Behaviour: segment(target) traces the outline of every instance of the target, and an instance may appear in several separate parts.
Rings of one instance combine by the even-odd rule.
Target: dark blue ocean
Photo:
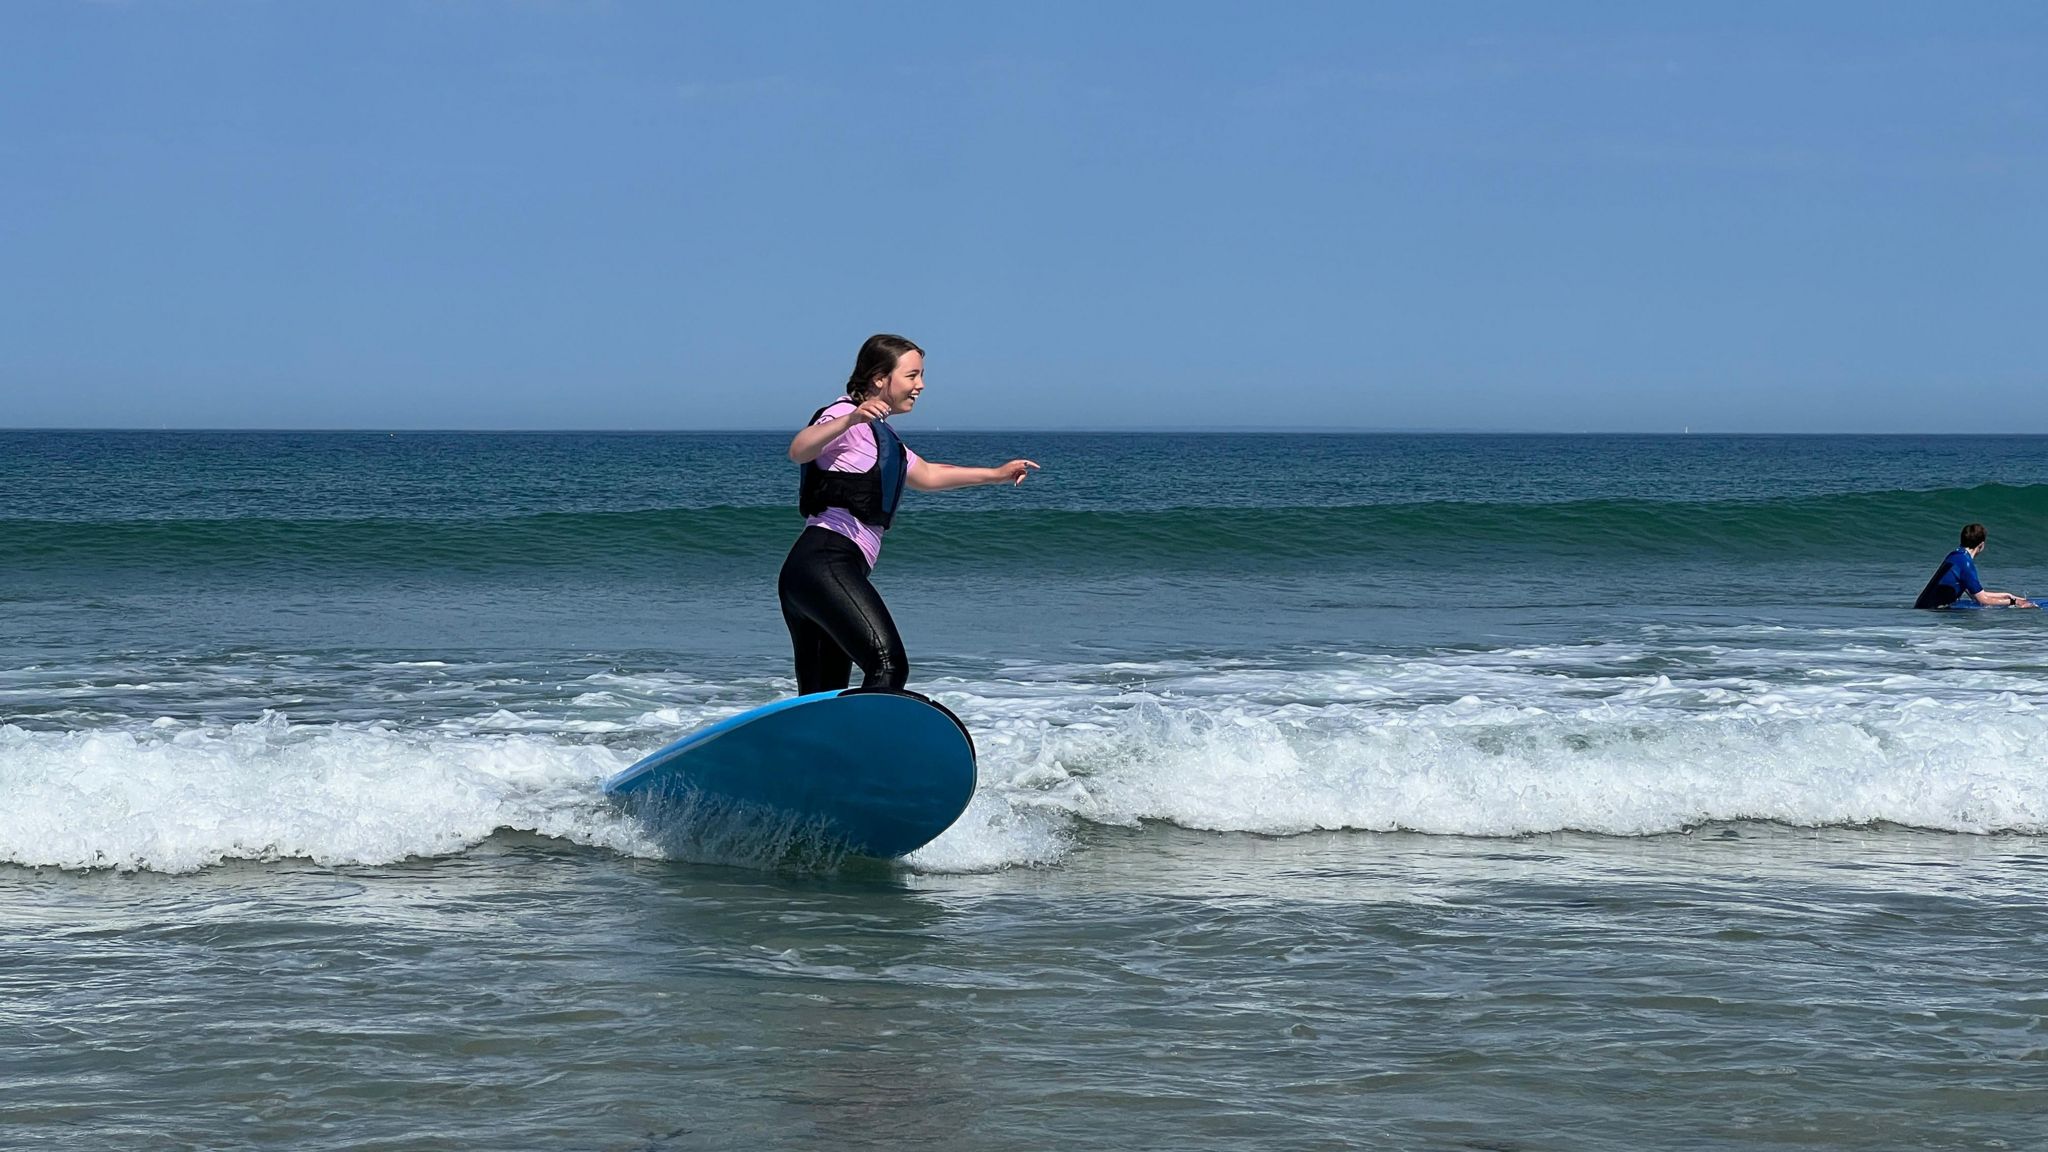
[[[1915,612],[1906,608],[1967,521],[1986,523],[1989,587],[2048,594],[2048,438],[1603,437],[930,433],[902,431],[927,458],[971,464],[1029,456],[1045,468],[1021,489],[912,495],[874,575],[908,641],[915,686],[954,708],[978,739],[981,786],[961,823],[904,862],[798,870],[744,859],[672,860],[600,795],[601,780],[684,731],[793,691],[773,576],[798,528],[785,434],[392,434],[0,432],[0,1147],[292,1148],[2027,1148],[2048,1131],[2048,625],[2036,611]]]

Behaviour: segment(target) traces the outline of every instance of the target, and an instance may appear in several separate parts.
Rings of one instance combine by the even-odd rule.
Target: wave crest
[[[1903,697],[1884,704],[1759,701],[1704,708],[1668,698],[1679,689],[1650,685],[1636,696],[1583,705],[1487,703],[1475,696],[1399,709],[1359,698],[1317,704],[1128,694],[1057,701],[1048,710],[962,691],[942,694],[974,726],[983,755],[981,787],[963,820],[908,862],[919,869],[955,871],[1057,863],[1088,825],[1164,821],[1199,830],[1279,834],[1342,829],[1495,837],[1569,830],[1621,836],[1654,836],[1722,822],[1767,821],[1806,827],[1888,824],[1969,834],[2048,832],[2048,714],[2011,692],[1965,702]],[[0,861],[33,866],[189,871],[231,859],[305,858],[328,864],[379,864],[462,852],[502,830],[526,831],[632,855],[675,855],[602,798],[601,781],[675,733],[650,729],[633,751],[594,742],[586,733],[505,731],[482,722],[406,731],[378,725],[295,725],[271,715],[242,725],[157,725],[131,730],[44,733],[0,725]]]
[[[1730,557],[1777,549],[1825,549],[1838,559],[1895,558],[1899,541],[1945,543],[1965,521],[1995,523],[2004,555],[2019,563],[2048,562],[2048,486],[1986,485],[1961,489],[1869,492],[1781,499],[1684,502],[1636,499],[1532,503],[1449,502],[1278,508],[1215,507],[1121,510],[918,507],[892,533],[891,565],[955,568],[985,566],[1158,571],[1161,567],[1310,566],[1323,562],[1406,555],[1426,540],[1439,558],[1572,557],[1596,548],[1609,555]],[[485,571],[588,567],[658,569],[677,574],[723,563],[773,563],[801,526],[790,509],[717,507],[472,518],[0,521],[17,568],[191,570]]]

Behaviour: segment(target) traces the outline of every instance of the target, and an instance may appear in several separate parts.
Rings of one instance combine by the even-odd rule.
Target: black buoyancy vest
[[[868,424],[876,439],[877,463],[862,473],[834,471],[818,467],[814,460],[800,466],[799,512],[806,517],[816,516],[833,507],[844,509],[862,522],[885,531],[889,527],[907,481],[907,448],[885,421],[875,421]],[[812,425],[832,404],[817,409],[811,418]]]

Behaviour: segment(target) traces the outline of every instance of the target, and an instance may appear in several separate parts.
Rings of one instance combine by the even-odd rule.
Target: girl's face
[[[922,353],[914,350],[903,353],[899,358],[892,374],[880,382],[873,395],[889,404],[892,412],[898,414],[910,412],[924,387]]]

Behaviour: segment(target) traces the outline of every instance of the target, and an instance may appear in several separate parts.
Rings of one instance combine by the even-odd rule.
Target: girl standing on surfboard
[[[888,609],[868,578],[905,488],[934,491],[997,483],[1021,484],[1037,463],[1019,459],[994,468],[969,468],[927,461],[908,449],[887,422],[888,416],[911,412],[925,385],[922,349],[902,336],[877,334],[862,344],[844,396],[818,410],[791,442],[787,455],[802,467],[799,506],[807,522],[782,567],[778,583],[781,608],[792,639],[800,695],[847,688],[853,663],[862,667],[864,688],[902,689],[908,677],[909,661]]]

